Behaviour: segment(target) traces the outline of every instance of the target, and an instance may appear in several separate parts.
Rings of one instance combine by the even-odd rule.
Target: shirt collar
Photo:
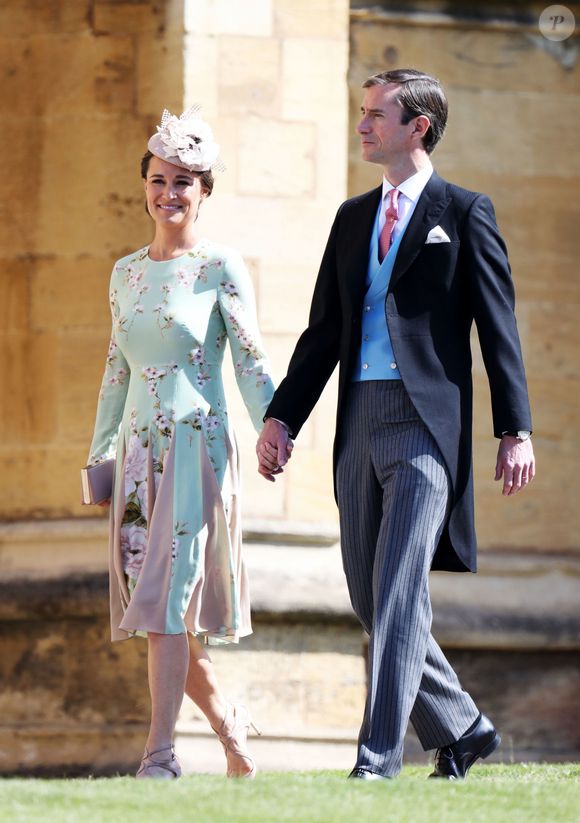
[[[410,200],[414,203],[416,203],[431,176],[433,172],[433,167],[429,160],[427,165],[410,177],[405,180],[396,188]],[[384,201],[388,193],[395,187],[383,176],[382,191],[382,200]]]

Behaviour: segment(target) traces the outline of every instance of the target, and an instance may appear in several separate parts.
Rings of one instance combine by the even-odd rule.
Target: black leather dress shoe
[[[485,759],[500,745],[501,739],[490,720],[482,713],[478,719],[459,740],[446,747],[437,749],[435,757],[435,769],[429,778],[441,778],[451,780],[465,778],[469,769],[478,758]]]
[[[383,776],[373,772],[367,769],[359,767],[355,767],[348,776],[348,779],[371,780],[386,780],[389,778],[387,776]]]

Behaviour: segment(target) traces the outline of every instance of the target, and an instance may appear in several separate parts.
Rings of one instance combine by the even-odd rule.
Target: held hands
[[[535,475],[535,461],[531,439],[523,440],[505,434],[500,441],[496,465],[495,480],[500,481],[503,475],[503,482],[502,495],[507,496],[515,494],[531,482]]]
[[[274,476],[283,472],[283,468],[291,457],[294,444],[286,428],[278,421],[272,418],[268,418],[265,423],[256,446],[256,451],[258,459],[258,472],[267,480],[275,482]]]

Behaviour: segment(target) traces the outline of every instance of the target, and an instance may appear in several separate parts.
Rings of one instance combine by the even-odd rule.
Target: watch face
[[[518,438],[522,440],[526,440],[530,437],[531,433],[525,430],[521,430],[517,432],[517,434]]]

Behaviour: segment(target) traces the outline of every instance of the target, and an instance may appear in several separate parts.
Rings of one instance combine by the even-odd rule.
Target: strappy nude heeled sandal
[[[181,766],[175,754],[174,745],[149,752],[146,748],[139,768],[136,774],[136,778],[141,779],[145,778],[162,779],[178,779],[181,775]],[[170,752],[170,759],[154,759],[154,755],[158,755],[163,752]]]
[[[228,754],[236,755],[244,760],[250,768],[243,772],[234,771],[228,764],[227,777],[234,778],[254,779],[256,772],[256,765],[247,748],[247,738],[250,727],[259,735],[261,734],[253,722],[247,709],[242,704],[227,704],[225,716],[220,729],[214,729],[223,747],[227,760]]]

